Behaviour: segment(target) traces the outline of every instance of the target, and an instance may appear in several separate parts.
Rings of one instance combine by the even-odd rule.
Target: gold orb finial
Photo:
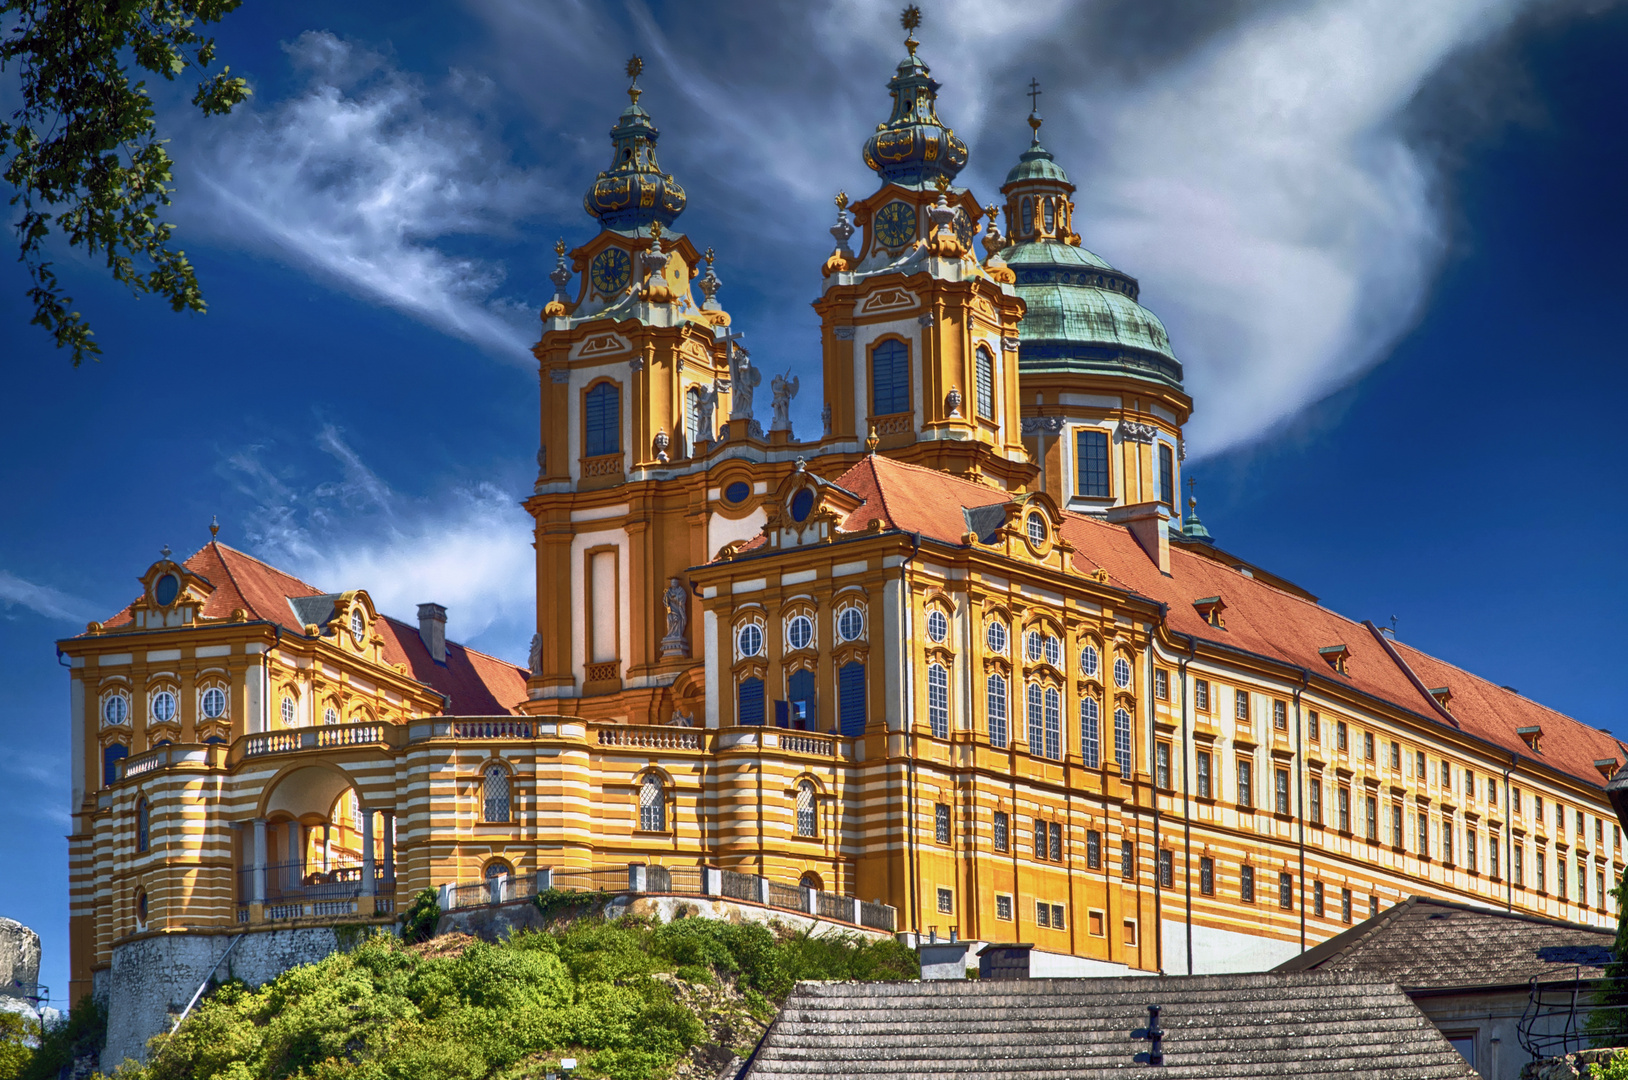
[[[839,191],[836,195],[834,201],[839,211],[845,211],[849,201],[849,197],[845,191]]]
[[[910,3],[901,14],[901,24],[907,32],[905,44],[909,53],[913,58],[918,43],[914,37],[914,30],[920,26],[921,20],[921,12],[918,6]]]
[[[628,91],[632,103],[636,105],[642,91],[637,85],[637,79],[642,74],[643,62],[641,57],[634,55],[628,61],[626,67],[626,73],[630,80]]]

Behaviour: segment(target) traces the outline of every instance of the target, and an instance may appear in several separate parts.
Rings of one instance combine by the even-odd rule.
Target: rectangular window
[[[1087,867],[1091,869],[1101,869],[1101,833],[1096,830],[1088,830],[1086,834],[1087,850]]]
[[[1062,828],[1061,823],[1053,822],[1049,824],[1049,856],[1051,861],[1056,862],[1062,861],[1063,857]]]
[[[1524,888],[1524,843],[1513,846],[1512,857],[1512,880],[1514,885]]]
[[[1472,874],[1478,872],[1478,864],[1476,846],[1476,832],[1471,828],[1467,827],[1465,832],[1464,865]]]
[[[1545,849],[1538,847],[1535,852],[1536,886],[1540,893],[1546,893],[1546,881],[1547,857]]]
[[[1404,848],[1405,842],[1404,812],[1401,804],[1392,804],[1392,846],[1399,849]]]
[[[1307,716],[1307,731],[1311,742],[1320,742],[1320,714],[1315,710],[1309,710]]]
[[[1441,856],[1444,863],[1450,864],[1454,862],[1453,840],[1454,826],[1452,819],[1444,816],[1441,829]]]
[[[1596,846],[1603,846],[1603,821],[1597,817],[1595,820],[1595,842]]]
[[[1210,685],[1206,679],[1195,679],[1194,685],[1195,707],[1198,712],[1208,712],[1210,708]]]
[[[1100,937],[1105,937],[1105,926],[1104,913],[1100,911],[1089,911],[1088,916],[1088,933],[1093,936]]]
[[[1393,771],[1400,772],[1402,767],[1401,750],[1399,742],[1395,741],[1391,741],[1390,746],[1390,766]]]
[[[941,914],[953,914],[953,894],[951,889],[941,887],[936,889],[937,897],[937,911]]]
[[[1162,669],[1155,669],[1155,697],[1160,700],[1169,700],[1169,671]]]
[[[1080,704],[1081,744],[1082,759],[1087,768],[1099,768],[1100,754],[1099,705],[1093,697],[1083,697]]]
[[[1274,794],[1275,812],[1281,815],[1289,815],[1290,809],[1289,774],[1287,769],[1280,768],[1275,770]]]
[[[1511,811],[1513,816],[1518,817],[1522,816],[1522,802],[1520,789],[1513,785],[1509,788]]]
[[[1286,910],[1293,910],[1293,879],[1291,874],[1287,872],[1279,872],[1279,906]]]
[[[1116,708],[1114,714],[1114,743],[1115,759],[1122,777],[1130,778],[1132,774],[1132,753],[1131,718],[1128,710],[1124,708]]]
[[[1050,924],[1050,905],[1042,901],[1036,901],[1036,923],[1038,927],[1049,928]]]
[[[1606,895],[1604,874],[1598,871],[1595,876],[1597,904],[1600,908],[1604,909]]]
[[[1577,903],[1585,908],[1588,904],[1587,877],[1587,869],[1580,857],[1577,862]]]
[[[1564,808],[1561,804],[1556,803],[1555,808],[1555,819],[1554,823],[1557,832],[1564,832],[1565,813]]]
[[[883,416],[910,412],[910,385],[911,379],[909,351],[901,341],[887,340],[878,345],[871,353],[872,377],[872,416]]]
[[[615,385],[607,382],[597,384],[584,395],[584,456],[593,457],[617,453],[621,448],[620,390]]]
[[[980,346],[976,353],[976,404],[979,416],[985,419],[995,419],[994,391],[995,379],[993,353],[987,348]]]
[[[1342,720],[1336,722],[1336,749],[1341,752],[1348,752],[1348,727],[1346,722]]]
[[[1249,695],[1247,691],[1240,689],[1235,691],[1235,719],[1246,722],[1250,720],[1250,710]]]
[[[1208,856],[1201,856],[1200,861],[1200,890],[1203,895],[1214,895],[1214,863],[1212,858]]]
[[[1155,781],[1157,787],[1167,790],[1171,789],[1171,744],[1164,742],[1157,742],[1155,749]]]
[[[938,843],[946,844],[950,842],[951,829],[950,820],[950,808],[948,804],[938,803],[935,806],[935,838]]]
[[[1315,916],[1320,918],[1324,916],[1325,912],[1325,901],[1324,886],[1321,881],[1315,881],[1313,888],[1313,912]]]
[[[947,670],[942,664],[933,663],[928,666],[927,688],[928,714],[931,736],[943,739],[948,737],[948,722],[949,696]]]
[[[1544,824],[1544,803],[1542,795],[1534,795],[1534,819],[1540,827]]]
[[[1464,783],[1463,790],[1466,800],[1473,800],[1476,789],[1474,773],[1471,769],[1466,768],[1463,775]]]
[[[1243,902],[1250,903],[1254,902],[1254,868],[1249,865],[1243,865],[1240,871],[1240,897]]]
[[[1489,831],[1488,851],[1489,857],[1488,863],[1490,876],[1496,880],[1500,874],[1500,841],[1498,829],[1494,828]]]
[[[1348,787],[1342,786],[1337,789],[1337,814],[1338,830],[1349,833],[1351,824],[1350,815],[1350,791]]]
[[[1106,432],[1093,430],[1079,430],[1076,435],[1078,494],[1083,497],[1105,498],[1110,497],[1108,436]]]
[[[1566,877],[1567,867],[1565,857],[1557,853],[1555,865],[1556,869],[1555,879],[1556,883],[1556,895],[1564,901],[1567,897],[1567,882]]]
[[[1364,732],[1363,738],[1364,742],[1364,759],[1371,762],[1376,761],[1375,750],[1375,738],[1372,732]]]
[[[1051,904],[1051,911],[1052,929],[1065,929],[1064,912],[1064,906],[1060,904]]]
[[[1419,811],[1417,816],[1418,836],[1418,848],[1420,856],[1424,858],[1430,858],[1428,819],[1426,811]]]
[[[1009,846],[1009,820],[1006,811],[994,811],[993,837],[995,850],[1003,852],[1007,851]]]
[[[1170,507],[1175,507],[1175,493],[1174,489],[1175,479],[1174,453],[1172,447],[1164,443],[1159,443],[1159,501]]]
[[[996,894],[996,919],[1009,922],[1012,918],[1012,896],[1004,894]]]
[[[1342,890],[1341,915],[1342,921],[1348,924],[1352,922],[1352,906],[1353,896],[1352,892],[1348,887]]]
[[[865,663],[855,660],[845,664],[839,669],[838,676],[840,734],[849,737],[863,736],[867,722],[866,681]]]
[[[1379,912],[1379,897],[1375,894],[1370,894],[1369,905],[1370,918],[1374,918],[1378,916]]]
[[[1207,799],[1212,797],[1211,782],[1211,754],[1207,751],[1198,751],[1195,755],[1196,769],[1197,797]]]
[[[1323,825],[1323,809],[1322,786],[1320,774],[1313,774],[1308,789],[1310,808],[1310,816],[1313,823],[1319,825]]]
[[[1365,798],[1365,813],[1366,837],[1370,842],[1377,843],[1379,839],[1377,804],[1377,797],[1370,795]]]
[[[1160,850],[1158,854],[1158,867],[1159,879],[1161,887],[1167,889],[1173,888],[1173,853],[1168,850]]]
[[[1275,730],[1287,730],[1287,710],[1286,703],[1281,700],[1274,700],[1272,704],[1273,725]]]
[[[1440,783],[1444,790],[1451,791],[1452,787],[1451,769],[1449,761],[1444,760],[1440,762]]]
[[[1036,861],[1043,861],[1047,859],[1047,823],[1037,818],[1033,824],[1033,856]]]
[[[1135,880],[1137,875],[1136,870],[1136,854],[1134,842],[1126,839],[1121,846],[1121,862],[1122,880]]]
[[[1062,760],[1062,743],[1060,714],[1061,710],[1061,695],[1055,687],[1046,687],[1044,693],[1044,744],[1046,756],[1054,760]]]
[[[1427,777],[1426,762],[1426,758],[1423,750],[1415,752],[1416,762],[1415,774],[1421,784],[1425,782]]]
[[[1585,833],[1585,820],[1583,811],[1576,809],[1574,821],[1574,832],[1577,838],[1581,840]]]
[[[998,673],[991,673],[986,680],[986,705],[989,739],[992,746],[998,748],[1004,748],[1008,745],[1007,704],[1007,682],[1004,676]],[[1087,702],[1082,701],[1082,709]]]
[[[1253,807],[1252,784],[1252,762],[1247,760],[1240,760],[1237,764],[1237,802],[1240,806]]]

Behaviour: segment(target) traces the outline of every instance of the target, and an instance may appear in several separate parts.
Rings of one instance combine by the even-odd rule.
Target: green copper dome
[[[1008,172],[1005,183],[1010,184],[1023,181],[1042,180],[1052,181],[1063,184],[1071,184],[1065,172],[1056,162],[1052,154],[1040,145],[1037,135],[1029,150],[1020,157],[1019,163]]]

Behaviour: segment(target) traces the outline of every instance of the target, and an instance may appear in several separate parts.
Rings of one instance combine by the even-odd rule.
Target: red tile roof
[[[1622,764],[1628,751],[1609,735],[1410,647],[1394,642],[1394,655],[1374,629],[1232,567],[1172,545],[1169,576],[1163,575],[1127,529],[1091,516],[1065,512],[1060,532],[1075,549],[1074,564],[1082,573],[1105,569],[1111,584],[1167,606],[1166,625],[1176,633],[1296,665],[1319,676],[1413,712],[1428,721],[1450,727],[1600,788],[1605,781],[1592,762],[1614,756]],[[963,509],[1005,502],[1010,497],[983,484],[872,455],[833,481],[867,500],[842,524],[845,531],[861,530],[877,519],[883,527],[915,532],[946,543],[960,544],[968,530]],[[1224,629],[1208,625],[1193,606],[1195,601],[1216,596],[1225,601]],[[1346,674],[1339,673],[1318,650],[1334,645],[1346,645]],[[1535,725],[1543,727],[1539,753],[1532,753],[1515,729]],[[1446,684],[1453,694],[1450,713],[1445,716],[1427,691]]]
[[[526,697],[526,670],[449,640],[445,666],[433,662],[414,625],[385,616],[375,624],[384,640],[385,662],[404,664],[413,678],[452,699],[447,712],[459,715],[493,715],[514,713]],[[260,560],[214,540],[182,563],[187,569],[207,580],[214,588],[200,612],[208,619],[228,619],[236,609],[246,610],[250,619],[274,623],[295,634],[305,632],[288,600],[329,594]],[[130,605],[102,624],[109,630],[132,622]]]

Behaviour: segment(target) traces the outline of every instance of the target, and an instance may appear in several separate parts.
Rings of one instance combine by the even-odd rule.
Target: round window
[[[935,643],[942,643],[947,635],[948,624],[946,617],[942,611],[933,610],[928,613],[927,624],[927,631],[930,640]]]
[[[226,696],[220,688],[209,688],[202,696],[201,705],[204,716],[211,719],[219,718],[224,714],[226,706]]]
[[[1088,644],[1082,648],[1080,656],[1081,669],[1086,676],[1093,677],[1097,675],[1099,668],[1099,656],[1098,651],[1094,645]]]
[[[175,718],[176,710],[176,702],[175,695],[169,691],[161,691],[153,696],[151,704],[151,715],[154,722],[165,723]]]
[[[797,615],[790,620],[787,629],[787,642],[793,650],[801,650],[809,647],[813,638],[813,622],[807,615]]]
[[[336,708],[329,706],[324,710],[324,723],[330,725],[335,725],[339,723],[340,718]]]
[[[363,641],[365,632],[365,619],[363,613],[359,608],[352,611],[350,622],[350,631],[355,642],[360,645]]]
[[[1037,631],[1031,630],[1024,634],[1025,657],[1030,661],[1039,661],[1043,654],[1043,644],[1041,634]]]
[[[855,607],[850,607],[843,610],[838,618],[838,632],[840,640],[845,642],[857,640],[863,635],[864,627],[864,617],[861,611]]]
[[[153,592],[155,602],[160,606],[166,607],[173,603],[179,594],[180,586],[179,578],[173,574],[166,574],[156,581]]]
[[[285,726],[293,726],[295,722],[296,712],[295,700],[290,696],[283,696],[281,703],[281,717]]]
[[[793,495],[790,505],[790,510],[793,520],[800,523],[806,520],[811,512],[814,502],[814,491],[809,488],[802,488]]]
[[[1130,663],[1123,657],[1117,657],[1114,662],[1114,678],[1116,686],[1123,689],[1130,687],[1132,674]]]
[[[1008,638],[1007,629],[1004,623],[997,621],[993,621],[988,624],[986,631],[986,643],[989,650],[994,653],[1004,655],[1007,649]]]
[[[1062,652],[1062,645],[1060,639],[1047,635],[1044,640],[1045,660],[1054,667],[1061,668]]]
[[[111,725],[123,724],[128,717],[128,706],[124,696],[116,695],[107,699],[103,708],[103,717],[106,724]]]
[[[723,499],[730,504],[739,504],[745,502],[751,494],[750,486],[742,481],[737,481],[728,485],[723,492]]]
[[[756,623],[750,623],[740,628],[737,640],[740,657],[755,657],[761,653],[763,646],[763,634],[761,629]]]
[[[1046,541],[1047,532],[1046,521],[1042,514],[1037,512],[1027,515],[1027,532],[1030,541],[1038,546]]]

